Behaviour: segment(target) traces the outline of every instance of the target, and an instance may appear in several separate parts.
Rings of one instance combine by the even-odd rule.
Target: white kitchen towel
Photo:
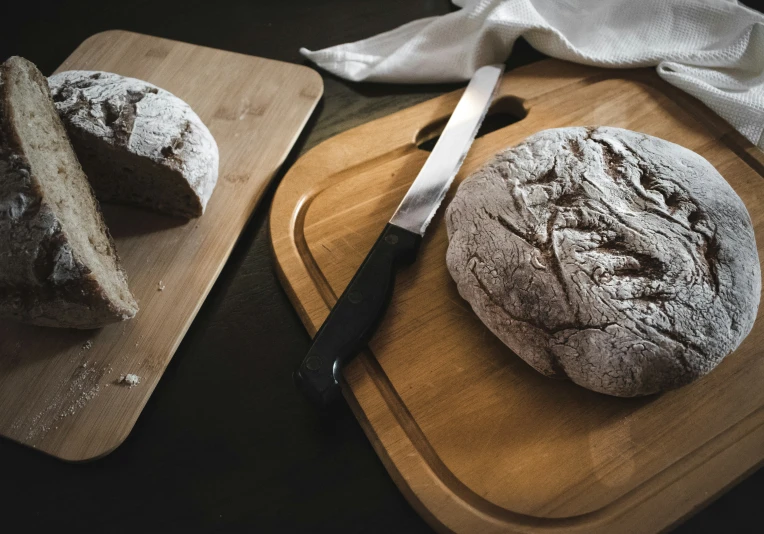
[[[466,80],[481,66],[506,60],[516,39],[522,35],[534,48],[550,56],[588,65],[618,68],[655,66],[661,78],[701,100],[756,145],[764,149],[764,15],[731,0],[452,0],[463,9],[443,16],[420,19],[369,39],[316,51],[301,49],[302,54],[320,66],[340,77],[354,81],[413,83],[447,82]]]

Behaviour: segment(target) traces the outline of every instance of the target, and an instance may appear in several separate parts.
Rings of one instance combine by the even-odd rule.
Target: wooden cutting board
[[[447,239],[442,208],[427,233],[417,263],[399,275],[391,307],[369,348],[346,369],[343,392],[393,479],[413,506],[436,529],[443,532],[655,532],[676,523],[759,466],[764,456],[764,324],[760,319],[742,346],[707,377],[683,389],[649,398],[621,399],[594,393],[568,382],[548,379],[534,371],[494,337],[460,297],[445,265]],[[270,215],[273,246],[284,286],[310,333],[315,333],[429,155],[417,145],[438,133],[461,94],[457,91],[348,131],[314,148],[296,163],[279,186]],[[606,125],[627,128],[664,138],[701,153],[727,178],[751,212],[761,255],[764,259],[764,159],[763,154],[697,101],[664,84],[651,70],[602,70],[549,60],[506,74],[494,110],[527,117],[476,140],[444,204],[449,202],[459,182],[499,150],[543,129],[575,125]]]
[[[217,140],[220,153],[219,180],[203,217],[187,222],[127,207],[104,206],[105,217],[141,309],[134,320],[91,331],[63,330],[0,322],[0,434],[65,460],[80,461],[108,454],[126,438],[222,268],[264,190],[288,154],[323,92],[321,76],[305,67],[121,31],[109,31],[89,37],[57,70],[105,70],[150,81],[190,103]],[[128,373],[139,375],[141,383],[133,387],[117,384],[120,377]]]

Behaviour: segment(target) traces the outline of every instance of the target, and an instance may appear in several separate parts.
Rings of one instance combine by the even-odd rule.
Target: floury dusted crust
[[[676,144],[629,130],[602,127],[545,130],[501,153],[461,184],[446,214],[449,242],[447,264],[460,292],[480,318],[509,348],[540,372],[548,376],[565,377],[586,388],[617,396],[640,396],[679,387],[707,373],[740,344],[753,327],[761,290],[761,273],[752,224],[744,204],[720,174],[701,156]]]
[[[146,82],[112,73],[93,71],[66,71],[50,76],[49,83],[56,107],[67,129],[78,157],[100,200],[134,204],[164,213],[186,217],[196,217],[202,215],[217,182],[219,160],[218,147],[210,132],[193,110],[183,101],[167,91]]]

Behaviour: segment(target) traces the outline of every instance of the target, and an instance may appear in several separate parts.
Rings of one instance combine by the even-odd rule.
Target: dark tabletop
[[[294,390],[291,374],[308,348],[309,338],[276,278],[269,242],[267,216],[274,188],[270,188],[242,235],[231,257],[126,442],[108,457],[85,464],[70,465],[0,438],[0,532],[33,532],[47,530],[87,532],[431,532],[394,485],[350,411],[344,405],[333,420],[323,420]],[[299,46],[315,49],[368,37],[420,17],[444,14],[454,9],[448,0],[274,0],[97,1],[19,3],[12,18],[6,11],[0,38],[0,61],[11,55],[24,55],[49,75],[87,36],[108,29],[124,29],[288,62],[303,63]],[[352,84],[322,73],[326,90],[323,99],[284,168],[306,150],[338,132],[460,87],[456,85],[405,86]],[[761,532],[758,507],[764,496],[764,471],[758,471],[676,529],[676,533]],[[510,68],[545,57],[520,41],[508,62]]]

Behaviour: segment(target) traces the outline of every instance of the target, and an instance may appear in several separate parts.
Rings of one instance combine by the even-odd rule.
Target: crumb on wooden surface
[[[83,351],[84,350],[89,350],[91,347],[92,349],[92,342],[91,340],[87,340],[82,346]]]
[[[158,291],[164,291],[165,287],[166,287],[164,283],[160,280],[158,283]]]
[[[118,381],[119,384],[126,385],[132,388],[140,383],[140,376],[133,374],[125,374],[120,377]]]

